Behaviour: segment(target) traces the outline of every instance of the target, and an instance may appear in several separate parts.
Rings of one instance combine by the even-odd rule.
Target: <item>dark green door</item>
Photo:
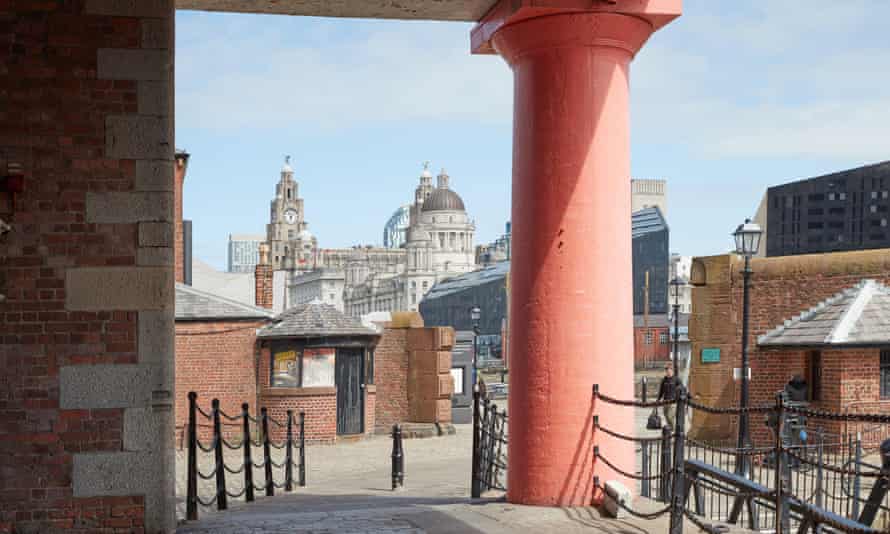
[[[364,401],[362,377],[363,349],[338,349],[336,356],[335,375],[337,390],[337,435],[359,434],[363,432]]]

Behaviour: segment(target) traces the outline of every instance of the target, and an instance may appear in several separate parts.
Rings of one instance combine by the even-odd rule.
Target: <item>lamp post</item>
[[[676,276],[670,281],[671,293],[674,299],[673,310],[674,331],[673,332],[673,364],[675,376],[679,379],[679,318],[679,313],[680,307],[679,300],[681,289],[687,281],[678,275],[674,275]]]
[[[469,311],[473,327],[474,338],[473,341],[473,371],[472,382],[474,386],[477,384],[478,368],[478,337],[480,332],[479,323],[481,316],[481,309],[477,306],[473,306]]]
[[[736,247],[736,253],[744,257],[743,282],[743,314],[741,348],[741,378],[740,405],[743,409],[749,406],[749,381],[748,350],[749,324],[749,282],[751,273],[750,262],[751,257],[758,251],[762,232],[760,226],[746,218],[744,223],[738,226],[733,234]],[[738,441],[737,445],[739,449],[744,448],[749,442],[749,421],[747,412],[740,413]],[[744,461],[738,463],[740,472],[744,472]]]

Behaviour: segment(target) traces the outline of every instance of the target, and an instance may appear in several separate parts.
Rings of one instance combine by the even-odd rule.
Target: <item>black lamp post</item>
[[[736,253],[744,257],[743,282],[743,315],[741,349],[741,379],[740,406],[746,409],[749,405],[749,376],[748,353],[749,321],[749,280],[752,272],[750,266],[750,258],[758,252],[762,231],[760,226],[746,218],[744,223],[738,226],[733,234],[736,246]],[[737,445],[739,449],[744,448],[750,441],[748,412],[740,413],[738,441]],[[745,467],[742,465],[739,469],[743,472]]]
[[[679,299],[682,287],[686,284],[686,280],[676,274],[675,277],[670,281],[671,293],[674,298],[673,311],[674,328],[673,335],[673,365],[675,375],[679,381],[679,314],[680,308]]]
[[[478,355],[478,338],[480,331],[479,322],[481,318],[481,309],[477,306],[473,306],[469,311],[473,326],[474,339],[473,342],[473,370],[472,383],[477,385],[478,365],[477,361]]]

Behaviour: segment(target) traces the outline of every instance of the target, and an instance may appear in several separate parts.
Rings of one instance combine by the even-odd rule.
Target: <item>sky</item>
[[[510,216],[512,148],[512,73],[500,57],[469,54],[470,24],[315,18],[178,11],[176,55],[176,144],[192,154],[185,185],[184,215],[193,222],[194,256],[224,270],[229,233],[264,233],[284,156],[290,154],[309,226],[323,248],[382,243],[382,226],[397,207],[410,202],[424,161],[430,161],[435,172],[445,167],[477,225],[476,243],[488,243],[501,235]],[[883,0],[809,0],[753,1],[684,0],[684,16],[652,36],[631,66],[631,164],[633,177],[667,179],[671,251],[686,255],[720,254],[732,248],[731,230],[754,212],[768,186],[890,159],[890,43],[884,23],[890,18],[890,3]]]

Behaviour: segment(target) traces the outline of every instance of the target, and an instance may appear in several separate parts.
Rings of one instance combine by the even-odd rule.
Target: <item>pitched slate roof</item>
[[[273,311],[240,302],[217,295],[186,285],[177,283],[175,289],[175,317],[176,321],[217,320],[273,319],[274,315]]]
[[[510,260],[505,260],[475,271],[469,272],[446,279],[434,285],[430,291],[424,296],[424,300],[431,300],[462,291],[466,289],[486,284],[493,281],[505,279],[510,269]]]
[[[782,325],[758,338],[758,344],[762,347],[797,346],[865,346],[890,344],[890,288],[873,280],[866,279],[853,286],[821,302],[812,308],[789,320]]]
[[[261,329],[258,334],[258,338],[307,337],[334,336],[378,336],[377,332],[363,325],[360,319],[344,315],[333,306],[316,300],[309,303],[296,306],[285,311],[275,318],[273,323]]]

